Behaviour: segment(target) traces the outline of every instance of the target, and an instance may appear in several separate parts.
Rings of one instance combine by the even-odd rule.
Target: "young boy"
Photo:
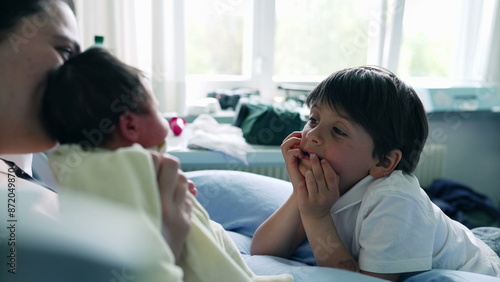
[[[171,157],[149,151],[143,148],[160,145],[168,134],[168,124],[159,111],[155,98],[144,84],[139,71],[123,63],[101,48],[92,48],[70,59],[51,75],[47,92],[44,98],[44,117],[49,131],[62,145],[49,155],[49,162],[58,182],[62,194],[75,191],[92,195],[125,205],[135,210],[149,223],[149,232],[157,235],[154,244],[164,249],[165,257],[158,263],[156,281],[172,281],[172,264],[176,264],[182,268],[183,277],[176,277],[185,281],[291,281],[292,277],[288,275],[268,276],[255,276],[247,266],[236,247],[220,225],[210,220],[208,215],[194,197],[196,190],[193,183],[187,180],[179,169],[179,162]],[[65,205],[72,204],[62,202],[63,214]]]
[[[394,281],[404,273],[428,270],[432,268],[462,270],[500,277],[500,259],[487,245],[478,239],[464,226],[448,217],[430,201],[413,174],[428,134],[427,118],[422,104],[415,91],[390,72],[382,68],[365,66],[338,71],[320,83],[308,96],[306,103],[310,109],[310,117],[302,132],[293,132],[282,142],[281,149],[293,187],[293,192],[287,201],[268,219],[259,227],[254,236],[251,249],[252,254],[264,254],[288,257],[304,239],[308,239],[318,265],[346,269]]]

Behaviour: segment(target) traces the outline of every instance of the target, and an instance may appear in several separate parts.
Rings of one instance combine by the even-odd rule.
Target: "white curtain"
[[[172,0],[153,0],[152,5],[152,28],[153,32],[152,41],[152,52],[153,62],[152,66],[153,90],[157,95],[161,108],[166,111],[176,112],[180,115],[184,115],[185,104],[186,100],[185,91],[185,42],[184,29],[175,28],[176,23],[183,24],[184,20],[184,1]]]
[[[500,33],[500,5],[497,0],[496,4],[493,23],[492,29],[490,33],[491,35],[491,42],[489,48],[489,52],[487,52],[488,63],[486,65],[484,77],[485,81],[489,83],[495,83],[500,89],[500,36],[498,36]]]
[[[75,0],[82,41],[82,47],[87,48],[94,45],[94,35],[104,36],[104,47],[120,59],[128,64],[138,68],[150,78],[151,86],[163,112],[176,112],[181,115],[185,107],[185,81],[184,77],[185,69],[184,37],[183,29],[174,29],[175,23],[183,23],[183,1],[173,0]]]

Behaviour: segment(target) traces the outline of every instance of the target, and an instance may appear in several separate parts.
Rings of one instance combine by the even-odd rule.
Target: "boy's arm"
[[[358,272],[368,275],[392,281],[397,281],[400,274],[383,274],[367,272],[360,270],[357,260],[353,257],[344,245],[340,237],[336,226],[330,213],[330,208],[340,197],[338,185],[339,178],[326,160],[321,160],[315,155],[311,155],[312,170],[307,172],[305,176],[305,185],[298,187],[297,192],[299,209],[303,226],[317,262],[319,266],[323,266],[348,270]]]
[[[305,232],[301,222],[300,215],[297,206],[296,194],[294,192],[285,203],[273,214],[264,222],[262,223],[256,231],[253,237],[250,250],[252,255],[271,255],[288,258],[302,241],[305,239]]]
[[[305,174],[305,185],[299,186],[297,190],[298,198],[298,205],[303,225],[316,260],[319,266],[325,266],[359,272],[359,267],[357,262],[345,247],[342,242],[330,213],[331,206],[337,201],[340,196],[339,187],[339,180],[338,176],[326,160],[321,160],[315,155],[311,154],[310,159],[313,168]]]
[[[305,181],[298,169],[298,160],[302,155],[301,151],[298,149],[302,136],[301,132],[293,132],[284,140],[281,146],[281,150],[285,161],[287,171],[293,186],[293,192],[287,201],[257,229],[252,240],[251,251],[252,254],[260,254],[273,255],[283,257],[289,257],[297,247],[305,238],[305,232],[303,228],[297,204],[297,200],[296,187]]]
[[[302,218],[304,226],[307,231],[307,237],[319,266],[332,267],[356,272],[360,272],[367,275],[391,281],[398,281],[400,274],[384,274],[368,272],[359,269],[358,263],[344,246],[340,238],[335,225],[330,216],[326,216],[322,218],[308,218],[304,216]]]
[[[335,225],[330,215],[328,215],[319,218],[307,216],[302,216],[304,227],[316,260],[319,266],[324,266],[343,269],[358,272],[360,271],[357,261],[350,254],[343,244],[338,233]]]

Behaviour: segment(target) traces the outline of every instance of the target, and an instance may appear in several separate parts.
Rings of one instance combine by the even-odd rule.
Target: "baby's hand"
[[[188,180],[188,188],[189,192],[194,196],[197,196],[198,192],[198,191],[194,183],[190,180]]]
[[[160,174],[158,174],[160,167],[160,160],[164,154],[160,152],[160,154],[157,152],[153,150],[150,150],[152,157],[155,170],[157,176]],[[191,193],[193,196],[197,196],[198,192],[198,191],[195,185],[192,181],[188,180],[188,189]],[[172,158],[176,159],[173,156],[166,154],[168,158]]]
[[[295,190],[297,184],[304,181],[304,177],[302,175],[299,170],[299,162],[304,156],[299,147],[301,140],[302,136],[302,132],[296,131],[287,136],[282,143],[281,148],[282,154],[284,158],[287,172]]]
[[[317,155],[311,153],[310,157],[311,165],[311,170],[307,171],[305,177],[305,185],[299,187],[298,192],[298,199],[299,210],[302,216],[317,218],[330,215],[330,209],[340,196],[339,187],[339,178],[338,176],[328,162],[324,159],[320,161]]]
[[[173,252],[177,260],[179,259],[190,228],[191,222],[192,199],[191,190],[195,191],[194,184],[187,179],[179,168],[179,162],[175,157],[168,155],[153,154],[153,160],[157,173],[157,177],[162,206],[163,235]]]

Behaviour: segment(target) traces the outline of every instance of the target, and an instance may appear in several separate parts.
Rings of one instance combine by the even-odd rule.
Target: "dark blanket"
[[[433,202],[442,209],[444,213],[453,219],[460,222],[469,228],[485,226],[500,226],[500,210],[489,197],[475,191],[473,189],[455,181],[443,179],[439,179],[434,181],[429,188],[425,190]]]

